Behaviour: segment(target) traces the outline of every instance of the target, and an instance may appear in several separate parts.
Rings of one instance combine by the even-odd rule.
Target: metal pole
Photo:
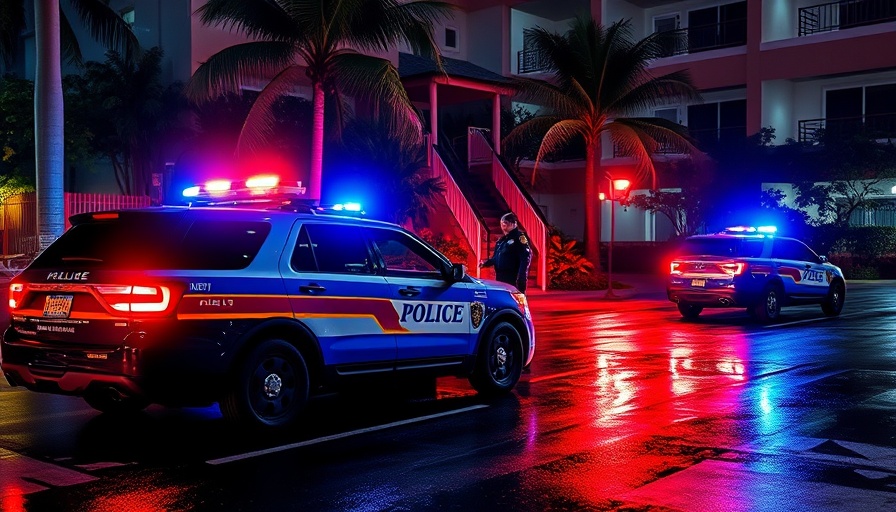
[[[608,286],[605,298],[615,298],[616,296],[613,291],[612,270],[612,264],[613,248],[615,236],[615,187],[611,178],[609,181],[609,193],[611,208],[611,231],[608,252]]]

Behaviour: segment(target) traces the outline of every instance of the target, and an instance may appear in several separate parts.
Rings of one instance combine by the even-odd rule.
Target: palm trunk
[[[311,152],[311,158],[309,172],[309,177],[307,187],[307,198],[313,201],[320,201],[321,197],[322,164],[323,150],[324,128],[325,101],[323,84],[319,81],[313,83],[313,118]]]
[[[35,30],[36,52],[35,95],[35,125],[36,193],[39,248],[43,250],[62,234],[65,226],[64,219],[64,114],[61,76],[59,0],[34,0],[36,26]]]
[[[598,156],[599,144],[591,142],[586,144],[584,201],[585,220],[583,237],[585,249],[585,258],[594,265],[595,271],[600,272],[600,256],[599,245],[601,237],[601,218],[597,192],[597,179],[600,168]]]

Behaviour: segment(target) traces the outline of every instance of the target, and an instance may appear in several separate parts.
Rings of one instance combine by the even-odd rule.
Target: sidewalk
[[[543,291],[539,288],[531,288],[527,290],[527,296],[531,302],[542,302],[559,299],[569,301],[575,301],[582,300],[619,306],[623,303],[645,300],[656,300],[663,301],[667,300],[664,277],[653,274],[619,274],[613,273],[613,280],[614,284],[612,296],[607,297],[607,290],[585,290],[577,291],[551,290]]]

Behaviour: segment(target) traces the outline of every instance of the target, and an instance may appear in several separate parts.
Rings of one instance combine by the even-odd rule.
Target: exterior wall
[[[510,19],[510,55],[511,59],[510,68],[512,73],[518,73],[518,63],[517,56],[523,49],[523,36],[524,30],[539,27],[558,33],[564,33],[568,30],[571,19],[555,22],[534,16],[530,14],[514,9],[512,9]]]
[[[510,59],[510,10],[504,6],[497,6],[491,8],[475,11],[467,15],[468,22],[467,39],[472,50],[468,52],[470,62],[496,73],[508,76],[516,63],[515,59]],[[484,49],[490,49],[493,51],[481,51]]]

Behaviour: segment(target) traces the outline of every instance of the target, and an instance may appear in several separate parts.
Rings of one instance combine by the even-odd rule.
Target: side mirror
[[[458,282],[463,280],[466,276],[466,265],[461,263],[452,263],[450,270],[450,280],[453,282]]]

